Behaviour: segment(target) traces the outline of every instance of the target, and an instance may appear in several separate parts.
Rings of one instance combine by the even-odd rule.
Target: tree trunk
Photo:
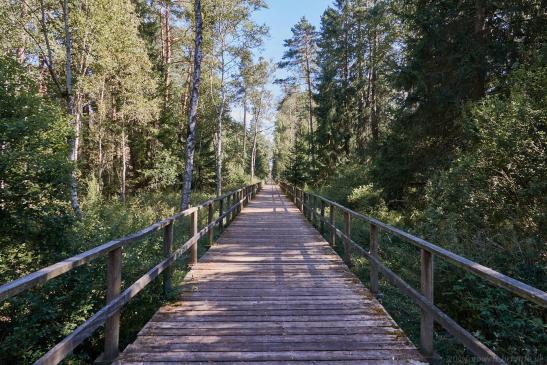
[[[162,33],[164,34],[164,38],[162,43],[163,49],[162,51],[164,55],[164,102],[164,111],[167,110],[170,97],[170,75],[169,71],[171,60],[171,41],[170,18],[170,0],[165,0],[165,12]]]
[[[38,84],[38,89],[40,94],[42,95],[46,95],[48,90],[47,86],[46,77],[47,69],[45,55],[41,54],[40,55],[39,69]]]
[[[70,197],[71,205],[76,215],[81,217],[81,211],[78,199],[77,162],[77,158],[78,148],[77,144],[79,139],[79,131],[76,125],[79,119],[75,114],[75,109],[73,93],[72,72],[72,36],[69,27],[68,0],[63,0],[63,11],[65,38],[65,43],[66,61],[65,65],[66,71],[66,93],[67,113],[69,117],[69,122],[71,127],[76,127],[75,132],[69,142],[69,159],[72,163],[71,179],[70,184]]]
[[[126,139],[125,128],[122,129],[121,144],[122,169],[121,171],[120,182],[120,200],[125,203],[126,199],[126,186],[127,164],[127,146]]]
[[[375,144],[378,142],[379,134],[378,110],[377,105],[377,94],[376,96],[377,88],[377,75],[376,62],[377,40],[377,31],[375,28],[373,31],[371,46],[371,54],[370,71],[371,75],[370,80],[370,122],[372,137],[372,139]]]
[[[475,36],[475,41],[479,50],[487,46],[486,33],[487,35],[487,24],[488,6],[486,0],[475,0],[474,32]],[[474,65],[476,77],[475,75],[469,94],[472,100],[478,100],[485,95],[486,85],[486,74],[481,64],[483,57],[481,57],[479,63]]]
[[[243,156],[243,164],[245,164],[246,158],[246,145],[247,119],[247,98],[246,91],[244,91],[243,100]]]
[[[20,47],[17,48],[16,52],[16,56],[17,62],[21,65],[23,65],[25,61],[25,50],[27,41],[27,37],[26,32],[23,31],[21,34],[21,43]],[[22,0],[21,5],[21,18],[23,22],[26,22],[26,18],[28,13],[28,6],[26,2]],[[24,24],[23,27],[25,26]]]
[[[310,152],[312,164],[312,169],[316,168],[315,167],[315,149],[313,133],[314,133],[313,128],[313,96],[311,76],[311,67],[308,53],[306,56],[306,80],[307,84],[308,104],[308,122],[309,140]]]
[[[366,98],[365,89],[365,61],[364,57],[365,53],[365,46],[364,41],[365,37],[362,36],[363,30],[363,23],[362,16],[360,13],[357,28],[357,37],[358,41],[357,52],[357,64],[358,70],[357,75],[358,91],[357,89],[358,107],[358,125],[356,130],[360,147],[366,146],[366,127],[365,104],[365,96]]]
[[[47,25],[47,19],[45,9],[44,0],[40,0],[40,10],[41,14],[40,21],[40,25],[41,31],[43,35],[47,51],[47,57],[48,58],[44,57],[44,61],[46,65],[52,79],[56,87],[60,94],[65,94],[63,93],[67,91],[61,85],[54,69],[53,62],[53,52],[49,40]],[[66,23],[65,27],[67,31],[68,29],[68,10],[68,6],[65,0],[63,4],[63,11],[66,7]]]
[[[190,108],[188,120],[188,135],[186,147],[186,158],[183,176],[183,182],[181,202],[181,210],[188,209],[190,198],[192,178],[193,163],[195,148],[196,125],[198,101],[199,97],[199,89],[201,78],[202,44],[202,30],[203,26],[201,10],[201,0],[194,0],[195,23],[195,42],[194,61],[192,85],[190,100]]]
[[[183,85],[183,90],[181,98],[182,106],[181,111],[182,115],[189,113],[188,106],[189,97],[191,93],[191,78],[193,74],[193,53],[191,52],[188,59],[189,66],[188,67]],[[182,144],[184,143],[183,136],[184,124],[185,124],[183,120],[181,120],[180,127],[180,131],[181,131],[179,140]]]
[[[253,141],[251,159],[251,182],[252,184],[254,180],[255,170],[256,157],[257,147],[258,124],[259,123],[260,117],[260,108],[255,115],[253,137]]]
[[[251,158],[251,184],[254,180],[255,172],[256,152],[257,131],[258,127],[258,122],[256,119],[254,124],[253,142]]]
[[[216,151],[216,187],[215,192],[218,197],[222,194],[222,135],[222,121],[224,113],[226,93],[225,88],[225,74],[224,43],[224,39],[222,36],[221,45],[221,77],[220,82],[221,96],[220,103],[218,111],[216,127],[215,133]]]

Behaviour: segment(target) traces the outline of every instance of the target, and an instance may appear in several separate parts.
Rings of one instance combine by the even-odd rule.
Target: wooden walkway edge
[[[275,185],[266,185],[225,231],[216,244],[201,259],[186,276],[180,300],[159,310],[140,332],[135,342],[127,347],[114,363],[131,365],[142,364],[307,364],[425,364],[423,358],[386,311],[352,273],[329,245]]]

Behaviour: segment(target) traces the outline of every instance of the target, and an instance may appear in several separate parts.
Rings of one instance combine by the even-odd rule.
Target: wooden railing
[[[469,332],[463,328],[434,304],[433,295],[434,284],[433,280],[434,256],[439,257],[467,272],[474,274],[489,282],[494,286],[505,289],[514,294],[545,308],[547,307],[547,293],[449,251],[420,238],[368,216],[356,212],[322,196],[308,192],[302,189],[284,182],[278,183],[284,192],[304,214],[306,218],[313,222],[318,221],[321,234],[325,234],[325,225],[329,227],[329,241],[333,246],[337,235],[342,240],[344,249],[344,260],[351,266],[351,253],[355,252],[368,259],[370,266],[370,290],[374,296],[378,293],[378,273],[383,274],[386,279],[419,306],[421,310],[420,335],[420,344],[423,354],[429,359],[435,359],[433,343],[434,322],[438,323],[471,352],[485,363],[500,364],[505,364],[504,360],[497,355]],[[378,238],[379,229],[398,237],[420,249],[421,255],[421,266],[420,291],[416,290],[382,263],[378,254],[379,243]],[[370,227],[369,252],[352,240],[350,223],[352,217],[368,223]],[[339,210],[343,215],[343,230],[337,229],[335,219],[335,210]],[[329,218],[325,217],[325,209],[329,207]]]
[[[190,249],[189,265],[196,264],[198,258],[197,241],[207,235],[209,244],[213,243],[214,228],[218,225],[221,231],[261,189],[263,183],[259,182],[228,193],[185,210],[130,235],[110,241],[87,251],[0,286],[0,302],[48,281],[79,266],[86,264],[102,256],[107,256],[107,304],[39,359],[35,364],[58,364],[101,325],[105,324],[105,348],[100,360],[105,363],[113,361],[118,355],[119,348],[120,309],[153,280],[163,273],[164,290],[168,292],[171,288],[172,264]],[[122,248],[138,241],[162,229],[164,230],[163,249],[164,259],[122,292],[121,285]],[[173,251],[173,228],[175,223],[186,216],[190,216],[190,238],[180,247]],[[207,225],[198,231],[198,213],[200,209],[208,209]],[[219,217],[214,221],[214,203],[218,201]]]

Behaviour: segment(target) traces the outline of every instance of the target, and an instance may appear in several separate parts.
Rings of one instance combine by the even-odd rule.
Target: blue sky
[[[268,4],[268,8],[257,12],[254,17],[257,23],[262,24],[266,24],[270,30],[270,37],[264,41],[264,48],[260,54],[266,58],[275,62],[280,61],[284,52],[283,44],[285,39],[291,38],[291,27],[297,23],[303,15],[314,25],[319,29],[320,21],[320,17],[328,6],[332,4],[333,0],[265,0]],[[279,87],[272,85],[271,87],[277,100],[281,94]]]
[[[269,37],[265,39],[263,49],[255,53],[256,57],[261,56],[276,63],[280,61],[284,52],[284,40],[292,36],[291,28],[304,16],[308,19],[308,21],[319,29],[320,21],[321,16],[328,6],[332,4],[333,0],[266,0],[268,8],[255,13],[254,20],[259,24],[266,24],[269,28]],[[272,140],[273,122],[268,116],[263,123],[264,133],[268,139]],[[279,86],[272,83],[270,87],[275,99],[274,102],[280,101],[282,92]],[[232,117],[239,121],[242,120],[242,108],[238,105],[232,109]],[[278,70],[272,79],[283,77],[283,71]]]

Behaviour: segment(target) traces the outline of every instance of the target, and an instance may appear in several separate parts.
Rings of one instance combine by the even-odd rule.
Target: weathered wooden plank
[[[304,343],[308,344],[313,343],[341,343],[341,340],[349,342],[374,343],[380,343],[394,341],[400,341],[400,336],[392,333],[384,333],[380,334],[353,334],[347,335],[342,338],[338,335],[271,335],[257,336],[247,335],[225,336],[221,339],[217,336],[197,336],[193,335],[171,336],[157,336],[139,335],[139,344],[146,345],[152,345],[157,343],[168,344],[201,344],[220,343],[224,344],[253,343]],[[407,344],[409,342],[400,342]]]
[[[273,361],[261,361],[257,362],[247,361],[242,362],[238,361],[230,361],[229,365],[304,365],[308,364],[313,365],[375,365],[415,365],[426,364],[425,362],[421,362],[414,360],[399,360],[369,359],[363,359],[359,360],[313,360],[307,361],[303,360],[293,361],[281,361],[277,360]],[[166,362],[162,361],[117,361],[112,364],[117,365],[121,364],[130,365],[173,365],[173,362],[169,361]],[[177,365],[226,365],[227,363],[223,361],[194,361],[190,362],[184,361],[177,361]]]
[[[379,313],[357,314],[334,314],[306,315],[256,315],[247,314],[216,316],[218,315],[191,315],[187,313],[170,313],[156,314],[149,322],[183,322],[187,323],[196,322],[233,323],[262,322],[285,322],[289,323],[298,322],[304,322],[308,323],[315,322],[345,322],[371,321],[385,318],[385,313],[381,312]]]
[[[268,317],[299,316],[321,316],[344,315],[364,314],[373,315],[380,315],[376,309],[370,306],[359,308],[351,308],[347,309],[331,308],[295,309],[289,306],[277,309],[265,309],[261,307],[248,307],[244,310],[239,306],[232,309],[223,308],[221,312],[217,309],[211,309],[198,310],[194,308],[182,308],[163,307],[155,315],[153,320],[161,320],[163,314],[165,318],[174,314],[192,317],[205,316],[215,317],[237,318],[237,316],[263,316]]]
[[[272,328],[280,328],[284,329],[293,328],[331,328],[337,326],[343,326],[344,328],[355,327],[378,327],[382,326],[389,327],[395,326],[394,322],[386,318],[375,319],[355,321],[344,321],[342,324],[339,320],[297,321],[267,321],[245,322],[194,322],[186,321],[148,322],[146,327],[151,329],[168,328],[181,328],[190,329],[199,328],[222,329],[247,329],[259,328],[263,329]]]
[[[169,341],[165,341],[158,339],[152,342],[139,341],[138,345],[131,345],[126,348],[125,353],[156,352],[173,352],[178,351],[201,352],[233,352],[234,350],[248,352],[269,352],[273,351],[278,352],[301,351],[356,351],[385,350],[389,349],[398,350],[415,350],[414,346],[409,343],[403,343],[396,339],[389,339],[383,338],[376,341],[365,341],[361,340],[353,341],[346,339],[342,340],[338,339],[330,342],[296,342],[292,343],[284,342],[270,342],[266,343],[260,342],[221,342],[217,340],[211,343],[189,343]]]
[[[288,361],[303,360],[308,361],[313,360],[317,361],[324,360],[356,360],[379,359],[397,359],[401,360],[419,356],[415,349],[389,349],[387,350],[343,351],[284,351],[278,352],[274,351],[264,352],[247,352],[243,351],[237,352],[212,352],[174,351],[155,352],[125,353],[122,358],[131,361],[137,361],[141,360],[152,361],[244,361]]]
[[[241,335],[256,336],[279,335],[279,336],[290,335],[301,335],[305,336],[312,335],[334,335],[344,338],[345,336],[363,334],[363,335],[376,334],[397,334],[400,338],[405,336],[401,330],[394,326],[385,326],[381,327],[367,326],[359,327],[313,327],[277,328],[235,328],[222,329],[216,328],[212,329],[206,328],[194,328],[190,331],[186,328],[145,328],[141,331],[140,335],[159,336],[179,336],[191,334],[198,336],[237,336]]]
[[[386,362],[392,364],[399,360],[417,363],[423,360],[415,348],[381,306],[348,269],[324,239],[306,221],[298,210],[271,185],[268,191],[261,192],[237,217],[225,231],[218,241],[189,272],[180,290],[180,301],[160,309],[141,331],[135,343],[127,348],[120,358],[120,364],[142,361],[146,363],[176,362],[181,363],[273,363],[348,363]],[[307,208],[307,213],[320,216]]]

